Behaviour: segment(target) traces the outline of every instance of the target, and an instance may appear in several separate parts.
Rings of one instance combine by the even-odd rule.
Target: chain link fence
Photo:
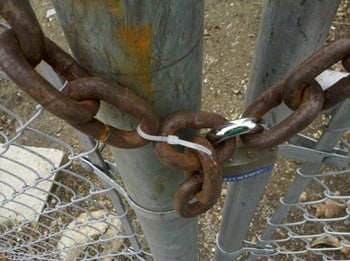
[[[108,183],[111,176],[118,180],[117,173],[111,171],[114,165],[102,159],[101,152],[103,148],[96,144],[84,151],[63,141],[56,135],[49,135],[39,130],[43,118],[47,117],[40,105],[27,104],[26,119],[2,105],[9,104],[8,100],[2,100],[0,106],[0,205],[0,260],[150,260],[150,254],[146,251],[147,247],[142,237],[138,236],[140,230],[135,222],[135,218],[127,203],[128,197],[122,188],[114,182],[112,186]],[[12,88],[6,81],[1,80],[3,97],[18,96],[24,95]],[[96,166],[96,158],[101,160],[100,167]],[[56,124],[56,119],[52,119],[51,124]],[[95,159],[93,164],[89,157]],[[38,148],[35,144],[43,145]]]
[[[0,118],[1,122],[0,181],[1,210],[0,215],[0,246],[1,259],[8,260],[40,260],[152,260],[151,254],[147,250],[147,245],[142,236],[134,215],[128,204],[129,199],[123,188],[110,178],[119,180],[116,165],[101,158],[108,157],[108,153],[103,153],[103,147],[91,141],[91,147],[82,152],[58,138],[47,134],[34,127],[46,115],[40,105],[28,107],[35,108],[24,118],[0,104]],[[249,240],[244,242],[242,249],[231,255],[239,260],[248,260],[248,253],[252,254],[250,259],[267,260],[343,260],[349,257],[350,246],[349,239],[349,160],[348,155],[350,147],[347,114],[349,103],[345,102],[329,115],[323,117],[324,128],[313,131],[321,136],[318,141],[302,135],[294,138],[294,143],[299,144],[297,153],[290,153],[290,144],[280,146],[281,154],[295,155],[294,167],[290,169],[280,169],[278,164],[264,195],[265,200],[257,211],[258,215],[253,222]],[[277,195],[272,191],[279,191],[286,196],[279,200],[280,206],[276,204]],[[91,155],[103,160],[104,167],[99,167]],[[261,218],[269,217],[265,231],[261,225]],[[32,146],[38,141],[47,148]],[[264,231],[257,237],[253,236],[259,234],[259,229]],[[306,163],[300,161],[304,156]],[[291,172],[297,166],[296,173]]]
[[[290,140],[288,144],[279,145],[279,153],[282,157],[277,162],[255,216],[250,231],[249,240],[245,241],[241,249],[234,253],[226,253],[240,260],[350,260],[349,199],[349,182],[350,164],[349,152],[350,146],[349,137],[350,122],[348,114],[350,105],[349,100],[322,115],[315,125],[304,132],[309,135],[299,134]],[[219,250],[221,245],[216,243]],[[287,162],[285,157],[290,158]]]
[[[332,111],[327,112],[318,119],[314,125],[304,132],[309,135],[299,134],[286,143],[279,146],[279,152],[280,156],[275,165],[264,193],[257,208],[246,239],[236,251],[227,252],[230,239],[229,233],[217,234],[216,251],[227,260],[350,260],[349,238],[350,234],[349,227],[349,161],[349,132],[350,120],[348,116],[350,103],[346,101]],[[235,234],[244,234],[248,233],[237,224],[232,231],[231,238],[235,238]],[[230,201],[225,203],[230,205]],[[221,231],[226,229],[221,227]]]
[[[9,97],[24,96],[14,88],[5,95],[0,96],[0,260],[153,260],[131,207],[132,202],[124,190],[115,165],[110,158],[107,148],[78,133],[82,146],[72,143],[57,133],[49,133],[41,126],[42,119],[48,117],[41,106],[29,103],[21,111],[24,115],[14,109],[19,105],[9,102]],[[314,138],[300,135],[292,139],[290,144],[280,146],[281,154],[293,157],[287,164],[278,161],[261,203],[258,208],[246,241],[238,252],[226,253],[239,260],[343,260],[350,259],[349,201],[350,197],[349,157],[350,139],[348,113],[350,103],[346,101],[319,120],[323,128],[313,130]],[[0,85],[1,90],[9,86],[7,80],[1,80]],[[51,124],[57,125],[64,124],[52,117]],[[238,229],[231,233],[247,233]]]

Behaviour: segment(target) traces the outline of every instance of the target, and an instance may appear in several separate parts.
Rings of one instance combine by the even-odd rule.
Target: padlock
[[[247,117],[245,118],[240,118],[232,121],[228,121],[212,129],[207,133],[206,138],[215,146],[216,146],[226,140],[244,134],[254,132],[262,128],[266,130],[267,126],[263,119],[251,117]]]
[[[246,146],[243,142],[238,139],[236,148],[234,153],[230,159],[223,165],[222,174],[222,181],[225,182],[239,181],[248,178],[268,173],[272,170],[275,162],[276,161],[277,147],[273,148],[269,148],[263,149],[253,148]]]

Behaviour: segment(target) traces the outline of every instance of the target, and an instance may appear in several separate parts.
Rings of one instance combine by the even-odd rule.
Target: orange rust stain
[[[78,1],[86,7],[93,9],[102,4],[103,4],[106,6],[110,13],[114,15],[115,16],[119,17],[122,15],[123,11],[122,5],[121,4],[119,0],[105,0],[101,1],[91,0],[80,0]]]
[[[97,140],[104,142],[108,139],[110,132],[110,126],[106,124],[104,124],[102,129],[98,137],[97,136]]]
[[[134,25],[127,25],[120,28],[117,32],[117,40],[121,42],[124,49],[128,58],[126,60],[127,66],[129,70],[133,75],[136,79],[141,88],[141,92],[152,102],[152,95],[154,92],[154,86],[152,82],[151,71],[151,49],[152,31],[152,27],[148,24],[141,24],[136,26]]]
[[[123,11],[122,9],[122,5],[120,4],[119,0],[104,0],[103,2],[107,7],[112,14],[118,17],[122,15]]]

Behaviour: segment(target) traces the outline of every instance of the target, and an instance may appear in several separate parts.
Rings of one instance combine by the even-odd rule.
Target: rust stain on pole
[[[154,85],[153,84],[151,74],[151,49],[152,31],[152,27],[148,24],[141,24],[139,25],[126,25],[122,27],[117,31],[116,35],[117,39],[121,42],[126,54],[128,57],[128,64],[125,64],[133,75],[134,78],[141,88],[142,94],[147,98],[149,102],[153,102]]]
[[[120,17],[123,12],[122,6],[121,5],[119,1],[120,0],[104,0],[103,3],[105,4],[112,14],[115,14],[113,15]]]
[[[156,110],[164,116],[178,110],[193,110],[199,107],[200,97],[202,53],[202,33],[204,13],[204,0],[178,0],[174,1],[150,0],[102,0],[98,1],[86,0],[52,0],[71,46],[72,51],[81,64],[94,75],[98,75],[117,81],[133,90],[151,103]],[[148,243],[155,260],[197,260],[197,219],[186,220],[179,218],[170,211],[173,207],[173,193],[183,179],[180,173],[161,164],[152,151],[152,146],[145,146],[139,149],[125,150],[111,148],[129,195],[142,208],[135,208],[143,230],[147,236]],[[101,117],[107,122],[125,128],[133,127],[135,122],[128,114],[123,115],[104,105]],[[176,94],[174,83],[176,79],[180,84],[178,100],[173,98]],[[191,55],[187,54],[192,49]]]
[[[119,0],[103,0],[102,3],[106,6],[110,13],[111,13],[115,16],[119,17],[123,13],[123,9],[121,4]],[[79,0],[79,3],[87,7],[95,8],[100,5],[101,1],[89,0]]]

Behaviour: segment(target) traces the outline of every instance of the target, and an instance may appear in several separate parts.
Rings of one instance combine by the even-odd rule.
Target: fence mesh
[[[122,188],[113,164],[104,160],[110,157],[99,144],[84,150],[76,143],[65,138],[73,133],[71,129],[62,136],[60,131],[47,131],[43,119],[53,125],[60,126],[64,124],[46,113],[41,107],[32,103],[16,88],[11,87],[7,80],[0,80],[0,256],[1,260],[153,260],[135,217],[128,203],[128,197]],[[336,148],[331,148],[328,152],[344,156],[344,164],[333,164],[331,159],[325,159],[320,169],[318,164],[306,157],[304,162],[293,160],[281,168],[278,161],[252,224],[247,240],[239,251],[232,254],[232,259],[238,256],[238,260],[343,260],[350,259],[350,240],[349,217],[350,184],[349,167],[350,133],[347,128],[335,129],[327,129],[328,121],[322,131],[335,139]],[[109,168],[99,168],[89,160],[89,155],[98,155]],[[108,177],[113,176],[119,183],[110,183]],[[293,196],[297,200],[288,200],[289,195]],[[316,148],[317,144],[314,140],[311,148]],[[341,133],[339,142],[336,133]],[[326,117],[332,119],[334,115]]]
[[[100,147],[96,146],[88,151],[82,151],[76,146],[71,145],[52,135],[47,134],[39,130],[45,116],[42,107],[28,104],[27,116],[24,120],[19,114],[12,111],[2,104],[6,104],[10,107],[17,107],[8,97],[23,95],[14,88],[14,93],[10,94],[7,88],[11,89],[6,81],[2,80],[2,94],[4,99],[0,101],[0,241],[0,260],[132,260],[149,260],[151,255],[142,249],[148,248],[140,238],[129,220],[136,221],[125,202],[112,186],[100,179],[94,171],[89,171],[81,167],[82,160],[89,164],[88,156],[94,154],[101,154]],[[58,120],[52,119],[51,124],[56,125]],[[115,173],[106,173],[99,171],[105,175],[115,175]],[[41,143],[40,147],[34,146]]]
[[[349,149],[349,125],[348,114],[349,102],[345,101],[340,110],[335,110],[333,114],[325,116],[322,119],[327,119],[322,128],[317,127],[314,132],[321,136],[318,141],[299,134],[299,139],[306,141],[304,148],[299,148],[299,153],[305,156],[304,161],[300,161],[300,155],[295,155],[297,160],[290,160],[288,164],[283,163],[284,158],[277,162],[276,168],[266,189],[265,195],[259,207],[258,212],[263,218],[257,216],[251,232],[251,237],[237,253],[232,253],[232,257],[240,254],[238,260],[350,260],[350,252],[349,207],[350,201],[349,184],[350,180]],[[286,169],[280,169],[279,164],[283,165]],[[302,153],[307,149],[309,154]],[[315,154],[322,156],[316,159]],[[249,258],[247,253],[252,254]],[[259,222],[264,223],[263,227]],[[262,221],[266,218],[267,222]]]
[[[118,183],[109,184],[107,177],[112,175],[118,180],[116,173],[97,168],[87,157],[93,154],[102,155],[102,147],[97,145],[87,151],[82,151],[78,146],[69,144],[55,135],[49,135],[40,130],[41,119],[47,117],[41,107],[30,104],[25,119],[6,107],[16,107],[15,104],[4,106],[8,101],[0,100],[0,137],[1,141],[0,160],[0,257],[17,260],[152,260],[151,254],[146,251],[147,245],[142,236],[138,235],[136,231],[141,232],[127,202],[129,198]],[[247,260],[249,252],[252,259],[265,260],[343,260],[350,257],[349,203],[350,194],[348,185],[350,181],[348,159],[350,135],[347,129],[336,130],[325,127],[324,132],[332,136],[334,132],[343,133],[335,149],[330,151],[334,156],[325,161],[320,170],[315,162],[292,161],[292,169],[280,169],[278,163],[264,196],[266,200],[259,207],[257,214],[262,217],[269,217],[265,231],[261,223],[254,220],[250,238],[236,254],[243,253],[237,260]],[[290,201],[280,198],[278,207],[276,194],[270,191],[279,191],[282,195],[291,190],[297,197],[297,201]],[[335,169],[331,164],[344,166]],[[34,144],[45,144],[38,148]],[[270,206],[265,204],[271,199]],[[273,190],[276,185],[281,188]],[[296,173],[291,172],[296,167]],[[104,157],[109,157],[107,152]]]

